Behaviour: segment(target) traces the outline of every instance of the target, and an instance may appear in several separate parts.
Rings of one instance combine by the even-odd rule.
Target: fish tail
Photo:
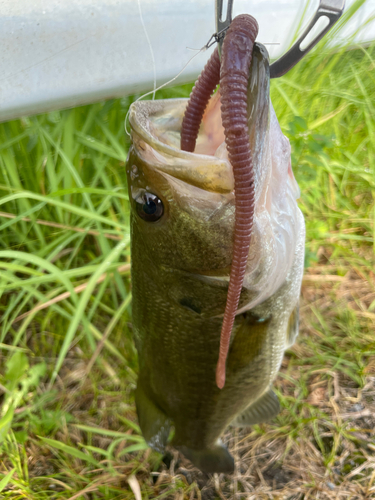
[[[178,450],[198,468],[205,473],[234,473],[234,459],[219,439],[214,446],[203,449],[194,449],[184,446],[180,446],[174,445]]]

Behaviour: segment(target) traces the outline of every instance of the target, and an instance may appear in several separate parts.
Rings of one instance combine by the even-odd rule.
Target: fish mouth
[[[180,150],[180,134],[182,121],[188,99],[169,99],[167,100],[135,102],[130,109],[129,119],[132,129],[132,139],[134,146],[142,160],[154,169],[169,175],[186,183],[204,190],[219,193],[231,193],[234,189],[234,180],[232,168],[227,156],[225,144],[215,149],[215,145],[221,143],[221,117],[219,127],[216,119],[208,119],[201,129],[198,139],[196,151],[192,153]],[[213,103],[211,112],[216,114],[219,103],[219,99]]]

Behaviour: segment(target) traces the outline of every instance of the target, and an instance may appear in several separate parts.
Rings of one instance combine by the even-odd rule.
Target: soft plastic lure
[[[250,150],[247,111],[247,93],[250,67],[254,42],[258,32],[258,24],[251,15],[240,15],[233,20],[224,39],[221,63],[216,49],[201,74],[192,92],[183,120],[181,132],[181,149],[193,152],[202,118],[210,97],[220,80],[221,106],[221,113],[229,159],[233,168],[235,188],[235,220],[233,254],[227,299],[221,333],[219,358],[216,373],[216,382],[220,390],[225,385],[225,366],[229,348],[231,334],[242,288],[249,251],[254,212],[254,180],[252,154]]]

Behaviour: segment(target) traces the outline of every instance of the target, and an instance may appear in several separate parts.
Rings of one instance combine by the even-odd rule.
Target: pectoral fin
[[[241,427],[249,426],[267,421],[275,417],[279,413],[280,409],[279,401],[275,393],[270,389],[254,403],[248,407],[245,411],[236,417],[231,423],[232,426]]]
[[[139,381],[138,382],[135,394],[136,405],[139,423],[143,435],[148,445],[155,450],[161,453],[164,453],[170,431],[171,423],[167,416],[146,396]]]

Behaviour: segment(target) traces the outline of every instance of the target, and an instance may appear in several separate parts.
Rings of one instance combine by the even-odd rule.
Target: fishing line
[[[156,85],[156,67],[153,49],[148,34],[144,21],[141,6],[141,1],[137,0],[140,18],[141,22],[146,38],[147,42],[149,46],[153,69],[154,85],[153,95],[153,99],[155,99]]]
[[[177,79],[184,71],[194,58],[207,49],[206,45],[199,49],[198,52],[191,57],[179,72],[178,74],[168,81],[153,90],[146,93],[137,98],[135,102],[137,102],[147,96],[151,94],[155,96],[155,92],[163,88],[171,83]],[[130,137],[130,133],[127,126],[128,122],[129,112],[130,114],[130,107],[125,118],[125,130],[126,134]]]

